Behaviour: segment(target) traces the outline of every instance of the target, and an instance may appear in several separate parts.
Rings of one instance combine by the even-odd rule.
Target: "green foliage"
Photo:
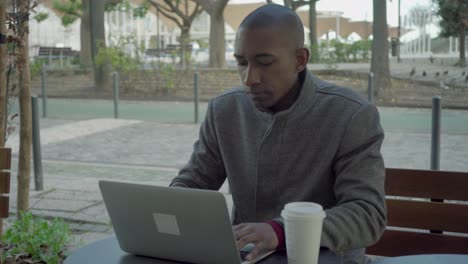
[[[372,46],[372,40],[367,40],[363,39],[365,40],[361,40],[354,42],[355,43],[351,44],[352,48],[352,54],[360,54],[361,58],[366,61],[370,59],[370,53]]]
[[[355,42],[351,44],[345,43],[335,39],[330,41],[322,41],[320,45],[319,50],[320,62],[325,63],[351,62],[368,61],[371,48],[372,44],[372,40],[360,40]]]
[[[334,52],[333,55],[335,58],[335,60],[340,62],[347,61],[346,54],[345,52],[347,44],[335,39],[330,41],[333,48],[334,48]]]
[[[120,72],[128,72],[137,69],[139,65],[139,58],[140,48],[135,41],[133,37],[128,37],[124,38],[121,38],[115,46],[105,47],[102,43],[98,43],[98,52],[95,58],[96,65],[100,67],[106,65],[111,66],[112,70]],[[132,45],[135,49],[136,53],[135,59],[123,49]]]
[[[130,1],[126,0],[115,3],[107,3],[105,7],[106,12],[119,11],[125,12],[130,11],[132,11],[133,15],[133,17],[138,18],[144,18],[148,12],[148,11],[150,7],[150,3],[147,1],[145,1],[140,5],[134,8],[130,3]]]
[[[49,264],[58,263],[63,256],[66,243],[68,242],[70,234],[69,226],[61,220],[56,219],[50,222],[33,216],[30,212],[26,213],[21,213],[21,217],[7,230],[3,237],[3,242],[9,245],[11,249],[2,253],[1,257],[3,261],[13,260],[16,255],[27,253],[33,262],[42,261]]]
[[[34,78],[40,75],[42,69],[46,64],[47,66],[47,59],[34,59],[29,65],[31,78]]]
[[[63,26],[66,27],[70,25],[76,21],[77,19],[81,17],[82,6],[81,1],[73,0],[68,0],[64,2],[65,1],[54,0],[53,3],[53,8],[58,11],[62,13],[63,13],[63,15],[61,19],[62,23]]]
[[[175,88],[175,84],[174,80],[175,76],[175,68],[173,64],[162,64],[160,68],[162,76],[163,76],[166,81],[166,87],[167,89],[171,89]]]
[[[33,18],[35,18],[33,19],[37,21],[37,23],[40,23],[45,20],[49,17],[49,14],[45,12],[39,12],[41,13],[37,13]]]
[[[318,62],[319,62],[320,58],[319,46],[317,45],[310,45],[310,56],[309,61],[313,63]]]
[[[440,21],[441,33],[439,34],[443,37],[448,37],[452,36],[454,37],[458,37],[460,33],[460,26],[468,24],[468,1],[446,0],[437,0],[436,13],[442,18]],[[468,27],[464,26],[466,32],[468,31]]]
[[[144,18],[146,15],[150,7],[150,3],[147,1],[145,1],[139,6],[135,8],[133,8],[133,16],[136,18]]]
[[[117,11],[127,11],[132,9],[130,2],[128,0],[124,0],[116,3],[107,3],[105,6],[105,10],[106,12]]]

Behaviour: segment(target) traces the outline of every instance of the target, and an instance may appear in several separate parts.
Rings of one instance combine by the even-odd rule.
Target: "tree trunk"
[[[28,19],[19,20],[19,35],[21,39],[20,43],[18,45],[18,63],[19,85],[20,124],[20,142],[18,158],[19,159],[18,168],[17,217],[20,217],[19,212],[28,210],[29,206],[29,191],[30,181],[31,161],[32,131],[31,95],[30,86],[30,73],[28,64],[29,60],[29,44],[28,39],[29,23]],[[28,13],[29,0],[18,0],[19,13]]]
[[[310,61],[313,62],[318,62],[319,60],[319,51],[318,47],[317,30],[316,8],[316,2],[319,0],[308,0],[310,1],[309,12],[309,27],[310,31],[309,35],[310,39],[310,44],[311,54]]]
[[[6,109],[7,104],[7,100],[6,96],[7,92],[6,81],[6,60],[7,62],[6,53],[6,1],[0,1],[0,147],[3,147],[5,143],[6,130],[7,108]],[[1,228],[1,222],[0,225]]]
[[[92,59],[94,67],[94,75],[95,85],[96,91],[101,91],[110,89],[110,80],[109,73],[106,69],[105,65],[97,66],[95,62],[96,55],[98,54],[100,47],[106,47],[105,36],[104,19],[105,5],[105,1],[90,1],[90,8],[91,26],[90,30],[91,32],[91,49]]]
[[[459,61],[458,66],[462,67],[466,67],[465,46],[465,40],[466,36],[465,31],[465,26],[462,20],[461,22],[460,20],[459,25]]]
[[[184,22],[184,26],[181,29],[180,41],[181,49],[180,57],[181,55],[180,62],[182,65],[187,66],[190,64],[190,54],[187,48],[190,44],[190,25],[186,25]]]
[[[210,35],[209,44],[210,48],[209,53],[209,66],[211,67],[220,68],[224,67],[226,62],[225,53],[225,24],[224,17],[223,13],[228,0],[219,0],[214,3],[214,6],[210,15]]]
[[[92,58],[91,49],[91,35],[90,12],[90,4],[91,0],[82,0],[82,13],[80,27],[80,41],[81,45],[80,54],[80,63],[86,67],[91,67],[93,62]]]
[[[389,62],[388,28],[387,23],[386,1],[378,0],[373,0],[373,35],[372,50],[371,71],[374,75],[374,86],[375,96],[383,92],[385,96],[390,95],[391,85]]]

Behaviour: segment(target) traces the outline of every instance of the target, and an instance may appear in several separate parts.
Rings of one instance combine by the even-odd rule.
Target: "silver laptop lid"
[[[117,238],[121,249],[129,253],[192,263],[217,264],[240,264],[239,252],[236,245],[225,199],[221,193],[215,191],[170,187],[165,187],[107,181],[100,181],[99,186]]]

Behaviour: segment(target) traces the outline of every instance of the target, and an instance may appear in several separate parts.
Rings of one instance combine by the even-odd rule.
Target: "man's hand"
[[[278,245],[278,240],[275,232],[270,224],[264,223],[243,223],[233,227],[234,233],[237,243],[238,248],[241,249],[249,243],[253,243],[255,246],[252,250],[246,257],[247,260],[252,260],[256,258],[262,252],[274,250]]]

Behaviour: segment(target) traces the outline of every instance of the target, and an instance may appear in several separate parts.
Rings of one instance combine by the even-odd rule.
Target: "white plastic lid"
[[[292,202],[294,203],[289,203],[285,205],[284,209],[282,212],[282,216],[285,217],[291,216],[294,217],[325,217],[325,213],[322,206],[316,203],[310,202]]]

